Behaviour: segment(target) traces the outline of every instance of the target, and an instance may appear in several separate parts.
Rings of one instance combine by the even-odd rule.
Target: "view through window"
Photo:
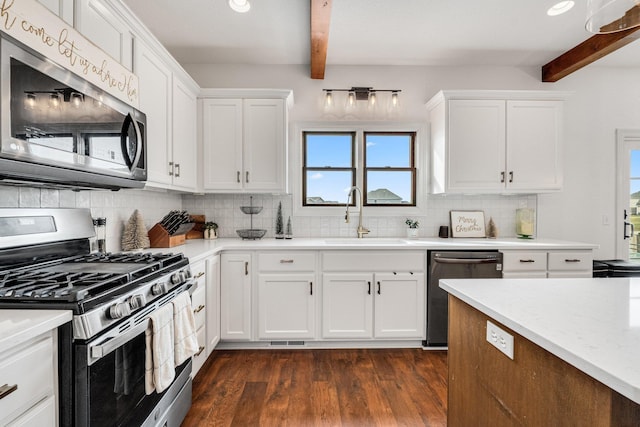
[[[415,186],[416,173],[415,164],[415,132],[364,132],[361,138],[357,138],[356,132],[303,132],[303,206],[337,206],[346,204],[349,189],[358,182],[362,182],[365,196],[364,206],[416,206]],[[363,162],[357,162],[356,154],[360,148],[363,155]],[[356,203],[351,199],[351,206]],[[364,144],[359,148],[357,143]]]

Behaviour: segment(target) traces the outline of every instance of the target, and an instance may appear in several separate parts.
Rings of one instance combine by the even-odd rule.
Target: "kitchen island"
[[[640,425],[640,280],[629,278],[609,279],[508,279],[442,280],[439,285],[449,293],[449,426],[484,425],[498,426],[521,425],[580,425],[609,426]]]

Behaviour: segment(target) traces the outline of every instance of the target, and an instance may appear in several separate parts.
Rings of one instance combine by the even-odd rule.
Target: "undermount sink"
[[[325,244],[336,245],[384,245],[405,244],[408,242],[406,240],[397,238],[365,238],[343,238],[325,239]]]

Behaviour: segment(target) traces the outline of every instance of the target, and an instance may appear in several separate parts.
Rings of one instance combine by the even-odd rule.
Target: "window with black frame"
[[[356,184],[356,171],[355,150],[356,132],[303,132],[303,206],[345,206],[348,189]]]
[[[366,196],[364,206],[416,206],[415,132],[364,132],[364,177],[363,192]]]

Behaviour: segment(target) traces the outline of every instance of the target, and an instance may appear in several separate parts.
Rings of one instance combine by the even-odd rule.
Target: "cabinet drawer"
[[[53,427],[57,425],[56,418],[56,409],[55,404],[56,402],[54,396],[50,396],[39,403],[17,419],[7,425],[7,427],[27,427],[31,426],[46,427]]]
[[[549,252],[548,257],[548,270],[553,271],[587,271],[591,272],[592,268],[593,258],[592,251],[574,251],[570,252],[560,251],[555,252]]]
[[[316,254],[311,252],[285,252],[283,253],[262,253],[258,255],[258,263],[259,271],[295,272],[306,271],[315,271],[316,267]]]
[[[206,309],[205,311],[206,303],[206,293],[204,287],[199,287],[192,295],[192,307],[194,312],[195,324],[196,330],[205,324],[206,316]]]
[[[206,329],[203,327],[197,330],[198,352],[194,355],[192,360],[193,364],[192,372],[195,376],[206,360],[207,354],[205,350],[206,344]]]
[[[21,348],[16,351],[10,351],[5,355],[0,356],[0,387],[5,384],[11,386],[16,385],[17,389],[0,399],[0,415],[9,415],[9,419],[24,412],[36,403],[46,397],[54,394],[54,368],[53,339],[51,334],[47,334]],[[3,424],[1,417],[0,424]]]
[[[538,252],[505,251],[503,254],[503,271],[509,272],[510,271],[546,271],[547,267],[547,255],[546,251]]]
[[[417,252],[409,251],[334,251],[323,252],[323,271],[383,271],[387,272],[400,271],[409,271],[413,272],[424,271],[424,267],[426,260],[426,253],[422,251]]]

